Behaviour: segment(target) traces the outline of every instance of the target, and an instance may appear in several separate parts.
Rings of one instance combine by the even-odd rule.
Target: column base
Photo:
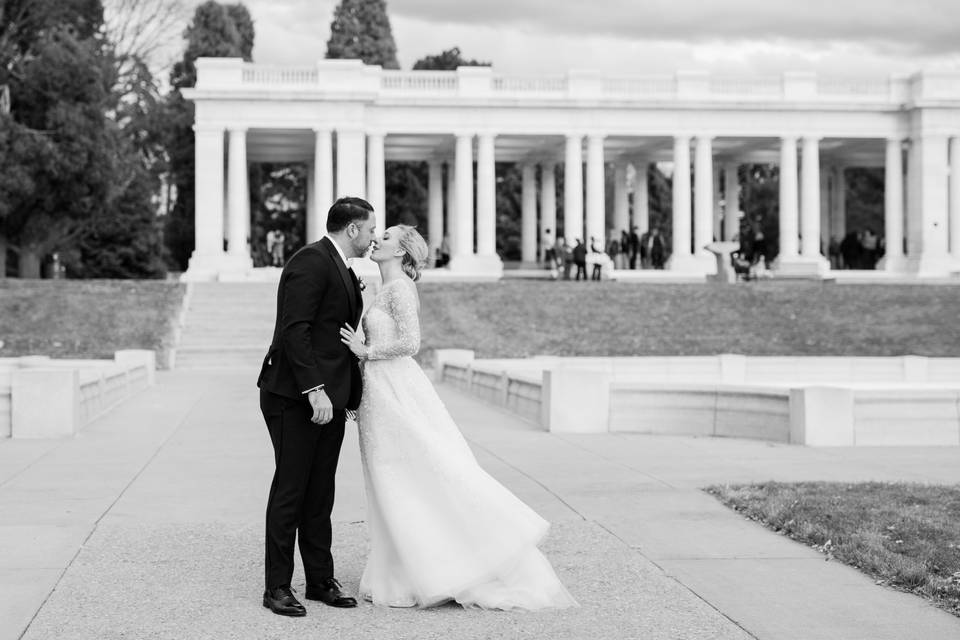
[[[672,255],[667,261],[665,265],[666,270],[674,273],[706,276],[709,275],[716,275],[717,271],[716,259],[714,255],[706,251],[697,254],[677,255]]]
[[[884,256],[877,262],[876,269],[891,273],[907,273],[909,270],[909,260],[904,256],[891,256],[893,257]]]
[[[918,278],[946,278],[960,271],[960,264],[956,261],[947,253],[935,255],[923,254],[915,257],[911,256],[906,259],[906,272],[913,274]]]
[[[793,256],[788,258],[776,258],[772,269],[776,278],[823,279],[830,271],[829,261],[822,256]]]
[[[499,280],[503,274],[503,263],[499,256],[495,254],[489,255],[464,254],[452,256],[449,265],[449,271],[462,277],[468,277],[472,279]]]
[[[245,281],[253,267],[252,258],[248,255],[232,255],[223,253],[210,255],[198,255],[195,251],[189,261],[187,270],[181,276],[181,281],[188,282],[221,281]]]
[[[222,253],[214,254],[198,254],[195,250],[188,261],[188,269],[181,275],[180,280],[184,282],[194,282],[217,281],[221,265],[226,256]]]

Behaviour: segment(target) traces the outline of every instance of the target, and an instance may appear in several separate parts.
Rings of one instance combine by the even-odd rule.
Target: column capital
[[[462,129],[460,130],[453,130],[452,135],[456,138],[469,138],[471,139],[477,135],[475,131],[471,130]]]
[[[693,136],[694,139],[698,141],[701,140],[707,141],[711,141],[716,138],[715,134],[707,132],[699,133]]]
[[[231,125],[226,128],[232,134],[239,134],[248,132],[248,127],[245,125]]]
[[[205,125],[194,124],[192,128],[196,136],[197,135],[212,135],[216,134],[221,135],[225,132],[225,127],[221,126]]]
[[[678,134],[673,136],[675,144],[685,143],[689,145],[691,140],[692,136],[688,134]]]
[[[582,141],[585,136],[585,132],[567,132],[564,137],[568,140],[577,139]]]
[[[364,133],[369,137],[385,138],[387,134],[383,129],[364,129]]]
[[[781,135],[780,138],[781,142],[789,142],[796,143],[800,137],[796,135]]]
[[[494,130],[484,130],[476,132],[477,138],[495,138],[499,136],[499,132]]]
[[[805,135],[801,136],[802,141],[806,144],[811,143],[818,143],[822,140],[822,136],[814,134]]]
[[[588,140],[604,139],[609,135],[605,132],[601,131],[593,131],[586,134]]]
[[[330,125],[314,125],[311,130],[316,134],[330,134],[335,129]]]

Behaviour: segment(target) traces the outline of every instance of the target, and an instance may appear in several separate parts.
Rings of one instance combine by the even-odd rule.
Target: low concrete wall
[[[154,384],[156,367],[156,356],[152,350],[125,350],[116,352],[113,360],[54,359],[44,356],[29,356],[0,359],[0,437],[29,438],[45,438],[71,435],[127,397]]]
[[[627,432],[736,437],[821,446],[880,445],[960,445],[960,358],[930,358],[911,356],[890,358],[750,357],[734,354],[707,357],[647,358],[570,358],[542,357],[520,360],[475,360],[471,351],[437,350],[435,371],[439,379],[505,408],[554,432],[579,433]]]

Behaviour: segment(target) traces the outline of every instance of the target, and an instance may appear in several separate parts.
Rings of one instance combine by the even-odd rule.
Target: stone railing
[[[737,355],[690,357],[560,358],[544,357],[521,360],[475,360],[469,350],[437,350],[434,370],[438,379],[499,405],[554,432],[604,433],[610,431],[664,434],[740,437],[812,445],[960,445],[960,358],[890,357],[757,357]]]
[[[134,393],[153,385],[155,377],[156,363],[155,353],[150,350],[124,350],[116,352],[113,360],[54,359],[44,356],[30,356],[0,359],[0,437],[29,438],[45,438],[72,435],[97,417]]]
[[[499,98],[540,100],[589,99],[595,100],[612,99],[635,101],[796,102],[870,104],[898,106],[905,103],[929,101],[960,101],[960,73],[940,72],[920,72],[913,75],[819,75],[813,72],[788,71],[778,75],[740,76],[694,71],[638,75],[604,75],[597,72],[572,70],[563,75],[513,76],[499,74],[489,67],[462,67],[454,71],[398,71],[363,65],[359,60],[320,60],[314,66],[284,67],[249,63],[233,58],[202,58],[197,61],[198,77],[196,89],[187,92],[235,90],[285,90],[322,93],[325,98],[335,98],[340,93],[354,98],[360,93],[375,101],[379,95],[388,99],[443,97],[495,100]]]

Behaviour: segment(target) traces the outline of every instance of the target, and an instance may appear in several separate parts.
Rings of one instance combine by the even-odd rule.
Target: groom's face
[[[372,212],[365,220],[358,220],[350,225],[355,229],[355,233],[350,236],[351,243],[354,253],[354,257],[361,257],[365,256],[376,238],[376,217]]]

